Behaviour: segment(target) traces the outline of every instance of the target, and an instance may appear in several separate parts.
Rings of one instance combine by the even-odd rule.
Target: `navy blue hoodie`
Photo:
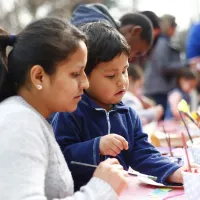
[[[101,21],[105,21],[110,23],[114,28],[118,29],[119,26],[115,20],[113,19],[108,10],[103,4],[82,4],[78,6],[77,7],[74,11],[73,11],[71,19],[71,23],[76,26],[77,26],[90,22]]]
[[[138,171],[145,174],[156,176],[158,177],[158,182],[165,183],[167,177],[179,168],[178,164],[171,163],[168,159],[163,157],[147,140],[147,134],[143,133],[140,120],[134,110],[124,105],[122,102],[113,106],[113,108],[108,112],[99,106],[88,96],[84,94],[82,99],[79,103],[76,111],[72,113],[57,113],[54,118],[53,125],[56,139],[59,144],[70,169],[71,170],[75,185],[75,190],[79,189],[79,187],[86,184],[92,176],[94,169],[87,167],[70,165],[70,161],[77,161],[97,165],[101,162],[99,147],[100,138],[110,133],[118,134],[124,137],[128,142],[129,146],[129,150],[124,150],[119,154],[116,157],[126,170],[128,170],[129,166]]]

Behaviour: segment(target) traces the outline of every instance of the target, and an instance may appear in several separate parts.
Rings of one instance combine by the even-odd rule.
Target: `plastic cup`
[[[194,173],[182,171],[184,187],[185,195],[187,200],[199,200],[200,198],[200,173]]]

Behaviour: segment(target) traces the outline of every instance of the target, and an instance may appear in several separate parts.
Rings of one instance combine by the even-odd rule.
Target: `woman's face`
[[[87,60],[87,48],[84,42],[80,40],[78,49],[70,56],[65,60],[64,60],[57,65],[55,74],[51,75],[48,80],[43,86],[43,99],[46,103],[46,105],[51,112],[57,112],[55,111],[64,112],[73,112],[77,107],[77,105],[80,100],[83,93],[83,90],[88,88],[89,84],[86,75],[84,71]]]

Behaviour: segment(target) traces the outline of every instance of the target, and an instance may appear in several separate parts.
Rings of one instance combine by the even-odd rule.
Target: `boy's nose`
[[[118,81],[117,84],[118,87],[121,87],[123,85],[122,81]]]

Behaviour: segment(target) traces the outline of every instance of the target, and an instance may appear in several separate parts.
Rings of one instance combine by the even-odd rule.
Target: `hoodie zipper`
[[[112,110],[108,112],[104,109],[100,108],[96,108],[96,110],[101,110],[105,111],[107,124],[108,125],[108,129],[107,133],[110,134],[111,128],[110,120],[109,115],[113,110]]]
[[[109,113],[111,112],[106,112],[105,110],[106,114],[107,121],[108,127],[108,134],[110,134],[110,133],[111,129],[110,131],[111,127],[109,116]]]
[[[97,110],[101,110],[105,111],[106,117],[108,128],[108,129],[107,133],[110,134],[111,130],[111,125],[109,115],[112,111],[112,110],[108,112],[104,109],[98,108],[95,109]],[[101,155],[100,156],[100,160],[103,161],[107,159],[109,157]]]

